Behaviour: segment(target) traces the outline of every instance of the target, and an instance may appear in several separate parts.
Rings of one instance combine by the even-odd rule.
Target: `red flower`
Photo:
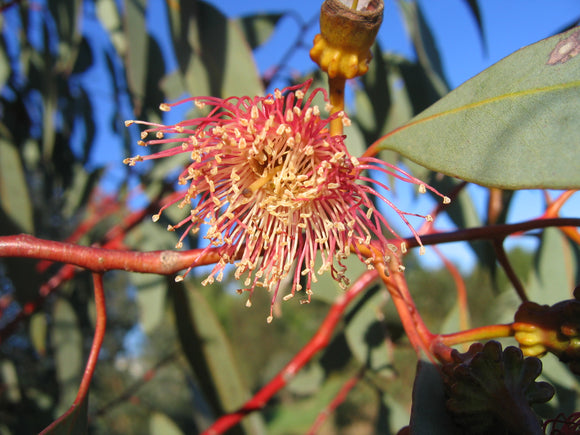
[[[154,133],[155,138],[139,144],[144,145],[178,143],[175,147],[147,156],[135,156],[124,161],[131,166],[140,161],[170,156],[186,152],[191,154],[192,161],[179,177],[179,184],[189,185],[177,207],[192,207],[190,215],[169,230],[186,227],[178,244],[179,248],[189,229],[196,233],[202,223],[210,227],[204,237],[215,247],[220,247],[221,258],[203,285],[221,280],[226,263],[235,263],[235,278],[244,280],[245,289],[253,293],[254,287],[264,287],[273,292],[272,305],[275,300],[282,281],[292,273],[293,283],[286,300],[302,289],[301,276],[306,277],[305,292],[310,300],[311,284],[317,281],[316,275],[329,270],[335,280],[344,286],[348,284],[342,261],[350,255],[352,248],[363,259],[356,245],[372,245],[386,256],[392,247],[383,233],[383,227],[396,234],[373,204],[371,198],[376,197],[393,207],[418,238],[405,216],[416,214],[402,212],[370,186],[379,184],[364,173],[369,170],[379,171],[420,186],[420,191],[434,190],[408,174],[375,158],[355,158],[346,149],[343,136],[330,136],[327,127],[329,121],[339,116],[346,125],[348,120],[342,111],[323,119],[312,98],[321,93],[327,101],[326,91],[319,88],[307,95],[311,81],[261,97],[232,97],[225,99],[210,97],[195,97],[170,105],[161,105],[162,110],[169,110],[171,106],[193,101],[198,108],[209,107],[209,115],[169,126],[129,120],[127,126],[135,122],[150,127],[142,133],[142,140]],[[372,259],[365,259],[370,266]],[[318,255],[320,263],[315,266]]]

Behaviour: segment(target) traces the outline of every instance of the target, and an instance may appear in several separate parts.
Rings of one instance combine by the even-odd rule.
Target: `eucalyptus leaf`
[[[23,231],[29,233],[33,233],[34,229],[33,220],[33,210],[23,166],[17,149],[13,144],[0,138],[0,222],[4,215],[10,222],[10,226],[18,227],[19,231]]]
[[[450,435],[462,433],[453,422],[445,407],[445,398],[444,387],[439,368],[429,361],[425,359],[421,359],[417,365],[417,372],[413,389],[413,402],[411,414],[411,433],[418,435]]]
[[[235,20],[235,21],[240,27],[244,33],[246,39],[252,49],[254,49],[265,43],[270,37],[278,22],[283,16],[283,14],[275,13],[270,14],[260,14],[241,17]]]
[[[83,339],[79,324],[78,318],[71,304],[65,298],[60,298],[55,302],[53,313],[53,324],[50,333],[52,346],[54,354],[54,361],[60,393],[60,397],[56,412],[61,415],[69,408],[75,399],[83,372]]]
[[[152,434],[175,435],[183,435],[183,433],[176,423],[168,416],[164,414],[158,412],[154,412],[151,416],[149,421],[150,433]]]
[[[553,63],[554,50],[562,50],[561,41],[578,34],[580,27],[568,32],[542,41],[520,50],[499,62],[453,91],[405,125],[380,139],[380,148],[394,150],[427,168],[483,185],[509,189],[536,188],[580,188],[580,174],[577,163],[580,159],[580,149],[578,142],[580,135],[580,124],[577,120],[580,109],[580,57],[573,56],[558,63]]]
[[[363,297],[347,315],[345,333],[346,339],[353,354],[361,364],[369,368],[375,372],[387,378],[392,375],[392,355],[385,343],[386,325],[381,321],[383,314],[380,308],[385,305],[389,294],[385,291],[374,291],[370,290]]]
[[[145,13],[147,0],[135,0],[125,3],[127,17],[125,21],[126,25],[126,33],[127,43],[130,48],[127,52],[128,59],[126,65],[129,86],[133,95],[137,100],[137,113],[139,113],[141,108],[139,106],[146,93],[146,79],[148,71],[152,70],[160,62],[151,62],[148,55],[149,51],[150,38],[146,31]]]
[[[429,26],[422,12],[420,4],[416,1],[407,1],[399,0],[398,4],[402,12],[407,29],[416,51],[419,64],[421,64],[429,78],[439,93],[443,96],[448,90],[448,86],[445,81],[441,61],[436,43]]]
[[[475,19],[477,24],[477,26],[483,46],[485,52],[487,51],[484,31],[481,12],[478,4],[477,0],[465,0],[465,2],[469,8]]]
[[[204,395],[218,413],[230,412],[242,406],[251,396],[242,379],[228,339],[215,314],[200,290],[195,288],[187,282],[171,282],[177,328],[182,346],[188,360],[202,387]],[[252,414],[241,423],[247,433],[258,434],[264,433],[263,422],[258,414]]]
[[[198,15],[190,17],[192,21],[188,30],[190,45],[185,52],[177,51],[178,58],[184,58],[188,61],[180,60],[180,65],[189,65],[185,74],[189,93],[193,95],[209,95],[226,98],[231,96],[256,95],[263,93],[263,87],[253,57],[250,47],[238,23],[227,19],[224,15],[211,5],[200,2],[195,11]],[[208,89],[200,93],[199,79],[207,81]],[[202,61],[203,71],[201,71],[198,61]]]

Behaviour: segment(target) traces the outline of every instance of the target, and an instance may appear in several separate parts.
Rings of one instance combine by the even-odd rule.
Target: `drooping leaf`
[[[283,14],[274,13],[270,14],[260,14],[241,17],[234,21],[240,26],[251,49],[254,49],[265,43],[270,37],[278,22],[283,16]]]
[[[11,222],[9,226],[6,222],[5,226],[15,227],[24,232],[33,233],[34,229],[32,203],[30,198],[23,166],[17,149],[13,144],[3,139],[0,139],[0,222],[3,216]]]
[[[10,60],[6,52],[6,48],[4,39],[2,38],[0,41],[0,89],[3,88],[10,75],[11,69]]]
[[[56,22],[56,28],[58,32],[59,42],[59,61],[64,65],[73,65],[77,51],[77,45],[81,39],[79,19],[82,11],[82,0],[77,0],[64,2],[57,0],[48,0],[48,6],[52,16]]]
[[[145,20],[146,6],[147,0],[136,0],[125,3],[127,17],[125,21],[126,25],[126,33],[127,43],[130,48],[127,52],[128,60],[127,58],[126,66],[128,77],[128,83],[135,102],[137,114],[141,113],[141,107],[142,101],[146,93],[146,79],[147,73],[152,66],[161,63],[157,60],[152,63],[148,56],[150,39],[147,33]]]
[[[231,412],[239,407],[250,398],[250,394],[241,377],[225,332],[214,313],[201,292],[187,282],[177,283],[172,280],[170,285],[174,303],[174,309],[179,336],[183,350],[195,374],[201,385],[205,397],[217,413]],[[254,414],[241,423],[247,433],[263,433],[263,423],[258,414]]]
[[[29,324],[29,332],[30,340],[35,350],[39,355],[44,357],[46,353],[47,341],[47,322],[45,313],[36,313],[31,316]]]
[[[108,33],[112,44],[115,48],[119,56],[122,57],[126,54],[128,47],[127,38],[122,26],[122,20],[119,9],[115,1],[116,0],[98,0],[96,3],[96,11],[98,19]],[[114,78],[114,73],[110,75]]]
[[[482,18],[480,9],[477,0],[465,0],[467,5],[468,6],[476,21],[483,47],[485,52],[487,51],[484,31]]]
[[[578,253],[573,247],[569,239],[557,228],[548,228],[542,232],[540,249],[537,251],[535,261],[536,269],[531,278],[528,289],[532,300],[538,303],[550,305],[564,300],[572,298],[572,291],[577,284],[578,260],[579,262]]]
[[[415,434],[444,435],[449,435],[462,433],[453,422],[445,407],[445,400],[444,387],[439,369],[429,361],[425,359],[421,359],[418,363],[417,368],[417,372],[413,388],[413,401],[411,413],[411,433]]]
[[[193,95],[209,95],[223,97],[250,95],[257,95],[263,93],[263,87],[257,71],[249,44],[245,40],[242,30],[236,22],[229,20],[214,7],[205,3],[199,2],[196,11],[198,15],[190,18],[196,22],[191,25],[190,31],[196,32],[195,37],[191,38],[195,43],[190,45],[189,51],[194,50],[194,56],[199,57],[205,73],[200,76],[199,67],[191,69],[192,63],[188,61],[188,68],[185,74],[189,93]],[[178,53],[178,57],[185,55],[191,59],[191,53]],[[203,85],[203,80],[207,80],[206,91]]]
[[[353,354],[358,360],[361,365],[365,365],[376,373],[388,377],[392,375],[393,367],[392,354],[385,344],[386,336],[386,325],[380,320],[383,315],[381,309],[388,299],[388,293],[381,291],[377,288],[366,293],[347,315],[345,333],[346,339]]]
[[[64,414],[73,402],[76,396],[80,382],[83,369],[83,339],[79,324],[78,318],[71,304],[65,298],[59,298],[55,304],[53,314],[53,325],[51,329],[51,342],[54,354],[54,361],[60,393],[60,399],[56,411],[59,414]]]
[[[404,20],[417,54],[417,58],[440,95],[444,95],[448,90],[448,86],[445,81],[444,75],[438,49],[429,26],[425,19],[420,6],[416,1],[409,2],[400,0],[398,4],[403,14]]]
[[[139,309],[139,317],[141,326],[146,334],[152,333],[162,320],[165,312],[165,301],[167,290],[167,283],[164,277],[156,275],[150,275],[134,274],[130,277],[132,282],[137,288],[137,302]]]
[[[151,415],[149,424],[150,430],[152,434],[177,435],[183,435],[183,433],[176,423],[172,420],[166,415],[158,412],[155,412]]]
[[[381,148],[394,150],[425,167],[480,184],[508,189],[529,188],[580,188],[580,174],[577,163],[580,159],[580,148],[578,142],[580,131],[577,115],[580,111],[580,57],[574,56],[557,64],[547,63],[560,41],[578,34],[579,28],[545,40],[518,51],[467,82],[414,118],[411,122],[380,139],[379,144]]]

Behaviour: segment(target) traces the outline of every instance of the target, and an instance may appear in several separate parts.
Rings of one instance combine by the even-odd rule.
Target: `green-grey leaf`
[[[431,31],[424,17],[419,4],[415,1],[410,2],[400,0],[398,4],[402,12],[408,32],[414,45],[419,63],[423,66],[425,72],[440,95],[446,94],[448,90],[448,86],[445,81],[438,49]]]
[[[0,43],[0,89],[3,88],[10,75],[11,71],[10,62],[6,53],[6,49],[4,39]]]
[[[152,434],[177,435],[182,435],[183,433],[176,423],[168,416],[164,414],[158,412],[154,412],[150,418],[150,430]]]
[[[417,367],[417,373],[413,388],[413,403],[411,413],[411,434],[447,435],[459,432],[445,408],[445,401],[444,388],[439,369],[425,358],[419,361]]]
[[[53,314],[53,326],[51,332],[51,341],[54,353],[54,360],[59,388],[60,399],[56,411],[59,414],[64,413],[72,404],[76,396],[80,381],[83,369],[83,357],[82,353],[83,339],[79,326],[77,316],[71,304],[65,298],[59,298],[55,304]]]
[[[131,282],[137,287],[137,301],[139,308],[139,318],[141,326],[146,334],[152,333],[162,320],[165,312],[165,299],[167,291],[167,284],[165,278],[159,275],[131,274]]]
[[[150,40],[146,30],[145,20],[146,0],[139,0],[127,2],[126,6],[127,10],[126,31],[126,36],[130,50],[127,51],[128,59],[126,65],[128,76],[128,82],[134,97],[140,100],[145,96],[146,75],[151,66],[160,62],[158,61],[151,61],[148,57],[148,45]]]
[[[191,37],[191,48],[195,53],[193,57],[190,53],[178,53],[178,57],[190,58],[185,75],[189,93],[193,95],[210,95],[226,98],[231,96],[256,95],[263,93],[263,87],[253,57],[251,50],[237,22],[229,20],[214,7],[204,3],[199,3],[195,26],[196,37]]]
[[[354,356],[358,359],[360,363],[365,365],[375,372],[383,376],[388,377],[392,375],[392,356],[388,348],[385,344],[385,327],[379,319],[382,315],[381,308],[386,302],[389,294],[385,291],[371,291],[366,293],[360,303],[355,306],[355,310],[349,312],[345,333],[347,342]]]
[[[554,50],[560,51],[571,48],[558,42],[580,33],[579,27],[542,41],[518,51],[467,82],[420,114],[409,123],[380,139],[379,147],[394,150],[428,168],[480,184],[508,189],[535,188],[580,188],[580,175],[578,164],[580,158],[578,113],[580,113],[580,56],[564,57],[560,63],[554,63]],[[572,45],[579,43],[577,38],[570,40]]]
[[[487,52],[485,37],[483,26],[482,18],[479,6],[477,0],[466,0],[467,5],[469,8],[475,19],[484,50],[484,52]]]
[[[182,347],[193,370],[200,381],[205,396],[217,412],[230,412],[242,406],[244,402],[250,398],[250,392],[245,386],[226,334],[218,320],[213,310],[201,292],[187,281],[180,283],[172,281],[170,285],[172,294],[174,298],[174,307],[178,331]],[[263,423],[259,415],[253,414],[247,418],[241,423],[247,433],[264,434]]]
[[[34,231],[33,222],[33,211],[22,163],[16,147],[6,140],[0,139],[0,221],[3,214],[9,220],[12,226],[18,227],[20,231],[31,233]]]
[[[265,43],[269,39],[277,24],[283,15],[274,13],[275,14],[260,14],[241,17],[234,22],[237,22],[243,31],[246,39],[251,48],[254,49]]]

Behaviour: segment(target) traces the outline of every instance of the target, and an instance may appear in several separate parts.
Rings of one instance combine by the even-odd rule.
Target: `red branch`
[[[155,251],[145,252],[113,250],[95,247],[86,247],[68,243],[39,239],[29,235],[22,234],[13,236],[0,237],[0,257],[21,257],[43,259],[72,264],[89,270],[93,272],[105,272],[111,270],[123,270],[135,272],[168,275],[193,266],[198,266],[216,263],[219,259],[219,253],[217,248],[182,251]]]
[[[220,418],[202,434],[207,435],[220,434],[231,428],[249,413],[263,408],[270,399],[291,380],[300,369],[320,350],[325,348],[328,344],[335,328],[340,320],[344,311],[349,304],[379,276],[376,270],[369,270],[364,273],[332,306],[317,332],[311,339],[277,375],[238,410]]]
[[[511,224],[506,224],[486,226],[459,230],[451,232],[423,235],[421,237],[421,241],[424,246],[444,243],[449,243],[461,241],[500,239],[512,234],[538,229],[550,227],[580,227],[580,218],[551,218],[549,219],[540,219]],[[404,240],[409,248],[418,246],[417,241],[413,238],[409,238]]]

